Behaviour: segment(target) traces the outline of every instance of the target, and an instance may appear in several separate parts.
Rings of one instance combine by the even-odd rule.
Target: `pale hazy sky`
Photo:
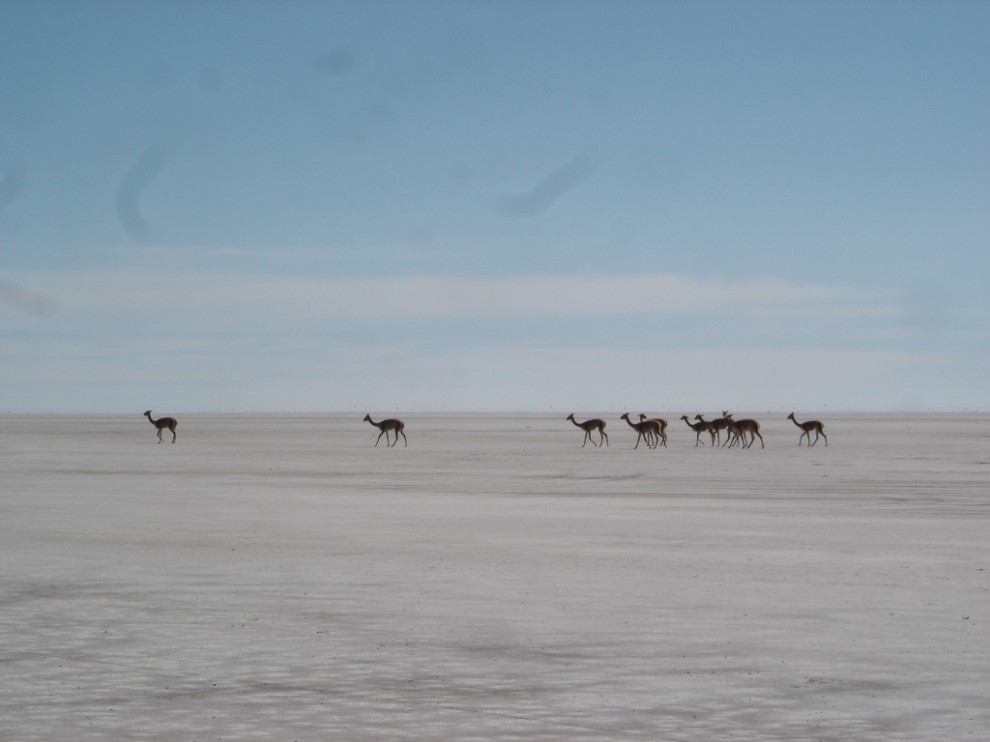
[[[990,2],[744,2],[175,2],[0,0],[0,412],[81,412],[494,410],[619,411],[990,409]]]

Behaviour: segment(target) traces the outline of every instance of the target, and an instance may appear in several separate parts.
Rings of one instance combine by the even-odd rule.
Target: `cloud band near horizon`
[[[99,315],[126,314],[167,308],[174,313],[216,313],[235,316],[239,311],[282,318],[375,321],[427,320],[448,317],[577,317],[627,315],[683,315],[727,312],[755,313],[785,309],[795,312],[837,311],[853,307],[856,312],[885,310],[880,299],[844,287],[811,284],[794,285],[771,279],[747,280],[701,279],[671,274],[612,276],[551,275],[492,278],[428,275],[374,278],[343,278],[297,275],[264,275],[213,270],[175,271],[123,268],[103,270],[29,272],[17,274],[16,283],[55,300],[64,313],[84,312]]]

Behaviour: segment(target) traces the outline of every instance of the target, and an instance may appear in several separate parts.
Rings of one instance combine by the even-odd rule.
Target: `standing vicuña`
[[[604,420],[596,418],[590,419],[583,422],[578,422],[572,413],[566,419],[574,423],[575,425],[584,430],[585,437],[581,447],[585,447],[587,441],[590,440],[597,447],[603,442],[608,446],[608,437],[604,430],[606,423]],[[592,430],[598,430],[601,436],[599,443],[595,443],[591,436]]]
[[[821,421],[813,420],[802,422],[797,422],[793,412],[787,418],[792,420],[803,432],[799,439],[799,446],[801,445],[801,441],[806,435],[808,439],[809,447],[815,444],[820,436],[825,439],[825,446],[828,447],[828,439],[824,432],[824,425]],[[813,431],[816,432],[816,437],[814,442],[811,441],[809,433]]]
[[[703,420],[692,424],[686,415],[682,415],[681,418],[696,434],[696,448],[701,442],[701,434],[705,432],[711,433],[711,427],[709,422]]]
[[[641,422],[651,421],[656,423],[659,427],[659,432],[660,438],[657,444],[661,444],[665,447],[667,447],[667,435],[666,431],[668,424],[666,420],[662,418],[649,418],[641,412],[639,416]]]
[[[162,436],[162,430],[167,429],[173,434],[172,443],[175,443],[176,437],[176,433],[177,419],[170,417],[163,417],[156,420],[151,417],[151,410],[147,410],[144,414],[157,429],[157,436],[160,444],[163,441]]]
[[[625,420],[630,427],[637,431],[638,435],[635,447],[637,449],[641,439],[645,439],[649,448],[655,448],[660,438],[660,426],[656,421],[650,420],[646,420],[642,422],[634,423],[630,420],[628,413],[624,413],[620,418]]]
[[[714,421],[709,421],[705,420],[702,414],[695,415],[695,419],[700,422],[705,423],[708,427],[708,431],[711,437],[711,441],[713,448],[716,444],[717,432]]]
[[[758,421],[751,419],[736,420],[730,415],[728,415],[729,425],[729,429],[732,435],[729,445],[731,449],[736,443],[740,443],[742,448],[748,448],[752,446],[758,436],[761,441],[761,448],[765,448]],[[746,441],[746,433],[750,433],[750,438],[748,444]]]
[[[404,432],[404,422],[398,419],[386,419],[379,422],[373,421],[370,415],[366,415],[363,419],[381,430],[375,445],[377,446],[383,434],[386,438],[386,445],[394,446],[397,442],[400,433],[405,441],[405,446],[409,445]],[[395,433],[395,439],[389,444],[389,432]]]
[[[729,426],[729,422],[727,417],[730,413],[726,410],[722,410],[722,417],[716,418],[710,421],[706,421],[709,425],[709,431],[713,439],[713,445],[717,444],[721,445],[721,430],[727,430]],[[700,414],[695,416],[695,419],[704,422],[703,416]],[[727,431],[727,443],[729,435]]]

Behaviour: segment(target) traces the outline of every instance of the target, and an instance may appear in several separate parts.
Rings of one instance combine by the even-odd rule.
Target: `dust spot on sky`
[[[151,225],[141,212],[140,205],[141,192],[151,183],[168,161],[168,148],[162,144],[154,144],[146,149],[124,175],[117,190],[116,201],[118,218],[124,228],[132,238],[139,241],[147,238],[151,232]]]
[[[155,62],[147,67],[146,72],[147,83],[153,88],[160,89],[168,87],[171,83],[172,75],[170,68],[165,63],[159,62]]]
[[[948,324],[949,316],[949,306],[944,294],[935,287],[923,286],[913,286],[905,292],[901,300],[902,320],[906,326],[920,332],[929,333],[939,332]]]
[[[0,209],[4,208],[15,201],[23,192],[26,184],[26,171],[22,163],[15,161],[6,165],[0,173]]]
[[[354,58],[352,54],[345,50],[337,50],[319,56],[312,62],[312,70],[317,76],[324,77],[333,77],[346,75],[354,68]]]
[[[513,217],[531,217],[543,213],[565,194],[590,177],[596,169],[590,159],[583,155],[578,155],[543,178],[528,193],[504,195],[500,202],[500,211],[505,215]]]
[[[208,67],[200,72],[198,81],[200,89],[205,93],[211,95],[219,94],[222,90],[223,86],[223,78],[219,70],[214,67]]]
[[[420,225],[414,227],[408,231],[407,236],[408,244],[412,247],[419,250],[428,250],[433,247],[436,237],[434,231],[428,227]]]
[[[49,316],[55,313],[56,306],[54,300],[43,294],[27,290],[6,280],[0,278],[0,304],[18,311],[37,316]]]

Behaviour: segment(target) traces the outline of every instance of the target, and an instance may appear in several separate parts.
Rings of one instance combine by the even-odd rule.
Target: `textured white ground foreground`
[[[990,726],[990,415],[826,415],[830,447],[798,448],[798,430],[781,414],[761,416],[767,449],[695,449],[692,432],[672,418],[669,449],[633,451],[634,433],[610,414],[610,448],[580,448],[582,433],[563,416],[406,415],[409,448],[373,448],[376,432],[356,414],[345,416],[180,416],[177,445],[160,444],[140,411],[130,416],[0,418],[0,740],[357,740],[368,739],[931,740],[988,739]]]

